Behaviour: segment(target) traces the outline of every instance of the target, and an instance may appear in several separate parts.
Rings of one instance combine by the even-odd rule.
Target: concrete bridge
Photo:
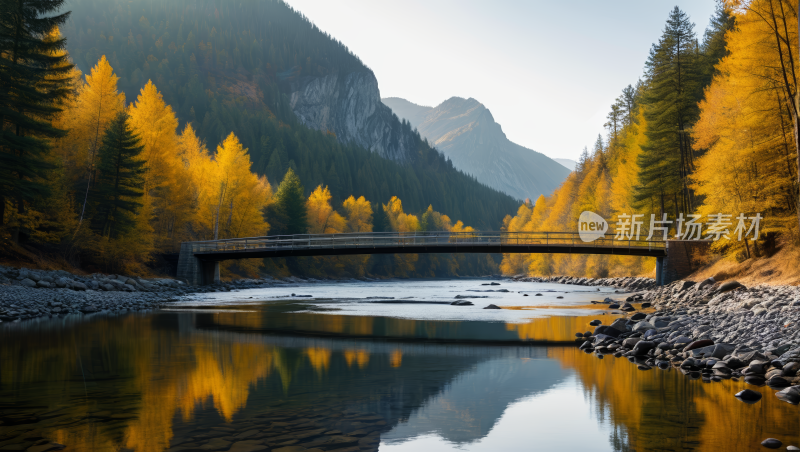
[[[461,233],[441,232],[423,232],[391,233],[356,233],[273,236],[190,242],[182,242],[178,265],[178,278],[195,285],[209,284],[219,282],[219,261],[231,259],[260,258],[274,258],[296,256],[314,256],[388,254],[460,253],[501,253],[606,254],[653,257],[657,258],[657,279],[659,284],[665,284],[691,273],[690,251],[685,247],[692,242],[653,240],[615,240],[611,238],[600,238],[591,242],[583,242],[577,233],[551,232],[465,232]],[[668,257],[673,249],[677,258],[671,261]]]

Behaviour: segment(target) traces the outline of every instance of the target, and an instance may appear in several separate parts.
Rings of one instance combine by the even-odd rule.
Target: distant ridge
[[[476,100],[453,97],[436,107],[421,106],[404,99],[395,97],[381,99],[399,117],[406,120],[435,147],[452,160],[455,167],[475,177],[478,181],[521,200],[526,198],[537,199],[541,194],[550,195],[566,178],[571,171],[565,165],[537,152],[511,142],[485,106]]]
[[[569,159],[558,158],[554,158],[552,159],[567,168],[571,171],[574,171],[577,165],[577,162],[573,160]]]

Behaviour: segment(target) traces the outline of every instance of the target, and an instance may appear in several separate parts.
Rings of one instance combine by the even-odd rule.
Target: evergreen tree
[[[98,179],[93,191],[93,207],[94,213],[91,223],[92,229],[106,237],[117,238],[135,226],[135,214],[142,205],[139,199],[143,196],[144,174],[144,162],[139,158],[144,148],[128,126],[128,115],[122,111],[110,124],[104,137],[102,145],[99,150]]]
[[[46,180],[46,172],[51,166],[46,160],[50,147],[49,138],[63,136],[64,131],[53,127],[50,120],[60,110],[59,106],[69,92],[71,64],[64,49],[67,40],[57,36],[58,27],[67,21],[69,13],[52,15],[62,7],[64,0],[0,0],[0,225],[3,225],[6,203],[12,200],[16,202],[18,211],[24,214],[25,204],[48,195],[49,190]]]
[[[638,161],[641,171],[635,197],[640,205],[658,204],[662,213],[666,213],[667,204],[671,204],[675,214],[693,211],[692,195],[689,186],[689,177],[694,166],[692,145],[689,130],[698,117],[699,111],[697,104],[703,94],[700,84],[700,64],[694,27],[686,13],[675,7],[671,13],[659,42],[652,47],[646,66],[648,87],[644,95],[645,115],[648,125],[646,132],[648,143],[644,145]]]
[[[719,0],[715,12],[710,21],[709,27],[706,29],[702,46],[701,84],[703,88],[711,84],[712,78],[716,72],[715,67],[720,60],[729,54],[727,48],[726,33],[734,29],[736,25],[735,17],[727,7]]]
[[[286,173],[276,193],[276,199],[277,209],[281,215],[280,219],[283,227],[282,234],[305,234],[308,230],[308,226],[306,206],[304,194],[304,188],[299,178],[291,168]]]

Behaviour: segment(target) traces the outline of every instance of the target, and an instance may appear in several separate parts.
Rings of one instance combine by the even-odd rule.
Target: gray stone
[[[641,356],[647,354],[651,350],[653,350],[656,346],[655,342],[649,341],[638,341],[635,345],[632,351],[634,355]]]
[[[783,377],[779,375],[775,375],[767,379],[767,384],[772,387],[777,388],[790,386],[792,384]]]
[[[719,287],[719,291],[720,293],[734,290],[738,288],[746,288],[742,284],[737,281],[731,281],[724,283]]]
[[[643,339],[640,338],[628,338],[624,340],[623,341],[622,345],[626,347],[631,348],[635,346],[635,345]]]
[[[593,334],[597,336],[601,334],[607,335],[615,338],[619,336],[621,333],[619,330],[610,326],[601,325],[596,327]]]
[[[628,330],[627,326],[627,322],[628,321],[623,318],[619,318],[614,321],[610,326],[610,327],[618,330],[621,332],[627,332]]]
[[[36,284],[38,287],[47,288],[51,287],[51,283],[46,281],[42,279],[43,280],[39,280]]]
[[[653,329],[656,327],[650,323],[646,321],[641,321],[635,324],[632,330],[635,332],[643,332],[649,329]]]
[[[28,278],[25,278],[20,281],[20,283],[21,285],[32,288],[37,286],[37,283],[32,280]]]
[[[746,364],[748,364],[753,361],[767,361],[767,357],[758,351],[747,351],[749,352],[744,352],[736,354],[735,356]]]
[[[798,371],[800,368],[800,363],[796,362],[792,362],[785,365],[784,365],[782,370],[784,375],[792,377],[797,375]]]
[[[670,322],[666,320],[658,319],[653,322],[653,325],[657,328],[664,328],[668,326]]]
[[[776,439],[772,438],[769,438],[762,441],[761,445],[768,448],[772,449],[776,449],[780,447],[782,444],[782,442]]]
[[[698,284],[697,289],[699,290],[704,288],[708,286],[712,286],[716,282],[713,277],[709,277],[703,281]]]
[[[78,281],[73,281],[71,286],[73,290],[78,290],[83,291],[87,290],[87,286],[83,283]]]

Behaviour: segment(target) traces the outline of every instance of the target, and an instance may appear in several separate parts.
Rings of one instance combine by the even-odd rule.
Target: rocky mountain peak
[[[450,158],[456,167],[476,177],[478,181],[509,194],[521,200],[527,198],[536,199],[541,194],[548,195],[560,185],[569,173],[568,169],[544,155],[511,142],[486,106],[474,98],[451,97],[435,107],[423,107],[399,98],[382,99],[400,118],[404,118],[437,148]]]

